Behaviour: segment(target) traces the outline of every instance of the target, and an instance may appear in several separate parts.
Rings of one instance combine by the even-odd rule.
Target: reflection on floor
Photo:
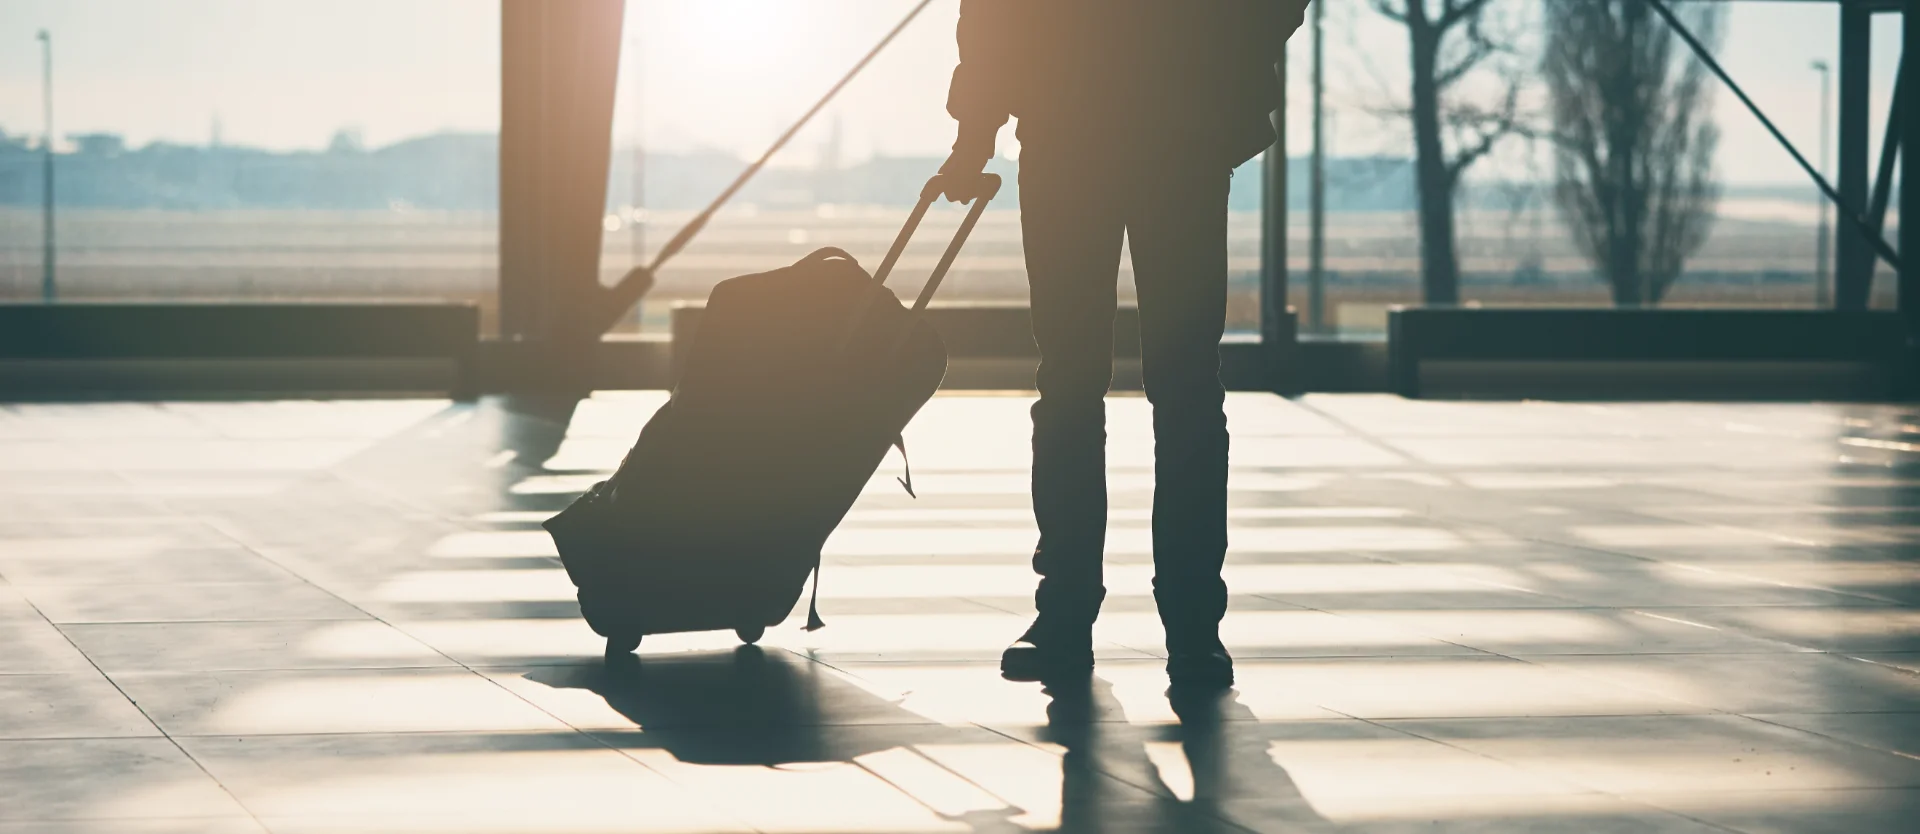
[[[919,500],[893,487],[893,459],[831,544],[821,603],[831,626],[809,635],[793,620],[747,651],[728,633],[649,638],[636,663],[606,670],[538,523],[614,463],[662,395],[624,392],[579,401],[101,404],[0,409],[0,832],[1304,831],[1911,832],[1920,796],[1920,415],[1893,407],[1419,403],[1378,396],[1234,397],[1233,608],[1225,637],[1240,661],[1239,691],[1215,701],[1169,703],[1149,591],[1150,411],[1137,397],[1112,400],[1113,535],[1098,677],[1089,688],[1049,692],[996,678],[996,651],[1023,628],[1030,590],[1024,396],[939,397],[910,429]]]

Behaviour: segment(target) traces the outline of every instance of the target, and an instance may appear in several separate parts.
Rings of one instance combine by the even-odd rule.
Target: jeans
[[[1219,345],[1224,329],[1227,281],[1227,196],[1231,170],[1216,158],[1111,146],[1089,152],[1087,143],[1049,143],[1023,133],[1020,184],[1024,246],[1030,284],[1033,333],[1041,356],[1037,379],[1039,399],[1033,408],[1033,505],[1041,537],[1032,564],[1041,578],[1036,600],[1042,620],[1082,627],[1093,622],[1104,596],[1102,563],[1107,517],[1104,398],[1111,383],[1117,276],[1123,236],[1131,249],[1140,313],[1144,384],[1153,412],[1155,443],[1153,547],[1155,597],[1171,643],[1212,641],[1228,599],[1221,573],[1226,547],[1228,437],[1219,372]]]

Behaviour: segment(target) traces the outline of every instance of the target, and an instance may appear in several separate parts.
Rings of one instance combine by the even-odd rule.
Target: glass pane
[[[1325,39],[1325,129],[1327,137],[1323,334],[1344,337],[1381,338],[1388,305],[1422,303],[1420,223],[1408,104],[1411,78],[1407,29],[1367,4],[1328,4]],[[1720,191],[1707,236],[1659,303],[1672,307],[1814,308],[1832,297],[1815,280],[1831,271],[1831,249],[1821,263],[1822,197],[1810,179],[1720,81],[1707,76],[1711,118],[1721,135],[1711,160]],[[1516,136],[1497,143],[1490,154],[1466,170],[1456,196],[1454,217],[1463,304],[1491,306],[1586,307],[1614,305],[1611,287],[1577,243],[1567,216],[1554,200],[1555,161],[1547,140]],[[1837,69],[1838,4],[1726,3],[1717,55],[1725,68],[1810,160],[1822,159],[1822,76],[1816,61]],[[1544,4],[1496,4],[1486,32],[1511,53],[1509,76],[1484,69],[1470,73],[1443,100],[1443,119],[1468,107],[1497,107],[1510,77],[1517,77],[1520,122],[1542,138],[1549,132],[1551,93],[1539,70],[1547,23]],[[1290,44],[1290,299],[1310,333],[1314,277],[1309,262],[1308,159],[1312,146],[1312,49],[1306,30]],[[1900,50],[1897,15],[1880,15],[1873,37],[1871,158],[1876,161]],[[1875,284],[1875,306],[1891,306],[1893,283],[1884,265]],[[1675,61],[1692,62],[1691,52],[1675,40]],[[1828,211],[1825,228],[1835,235],[1841,218]],[[1829,149],[1825,168],[1830,179],[1838,165]],[[1449,134],[1450,158],[1463,143]]]
[[[611,283],[662,245],[886,33],[912,5],[852,0],[713,0],[696,3],[629,0],[615,123],[615,141],[602,260],[603,281]],[[626,332],[665,333],[674,303],[703,301],[714,284],[729,277],[785,266],[822,245],[843,247],[870,268],[879,262],[926,181],[940,166],[953,140],[954,124],[944,109],[950,74],[957,59],[955,36],[959,0],[937,0],[854,81],[666,268]],[[1028,297],[1018,212],[1018,147],[1011,125],[1000,133],[999,158],[989,167],[1007,181],[940,290],[939,303],[1027,304]],[[1233,291],[1228,328],[1258,332],[1259,180],[1256,164],[1235,179],[1231,239]],[[889,284],[903,294],[916,291],[957,226],[963,210],[941,201],[929,216]],[[1122,304],[1133,302],[1130,265],[1122,265]]]
[[[496,225],[499,105],[499,4],[452,0],[332,0],[326,3],[261,3],[248,0],[15,0],[0,6],[0,31],[18,40],[0,51],[0,178],[0,298],[39,299],[42,291],[42,52],[32,33],[45,28],[53,51],[57,296],[63,301],[455,299],[482,304],[489,332],[497,284]]]

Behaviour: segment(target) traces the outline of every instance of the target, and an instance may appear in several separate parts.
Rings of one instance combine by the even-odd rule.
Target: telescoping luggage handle
[[[917,202],[873,276],[872,285],[848,321],[840,347],[843,353],[851,344],[853,335],[859,331],[858,326],[878,299],[882,288],[932,205],[943,193],[947,193],[958,175],[937,173],[924,186]],[[968,211],[916,299],[911,310],[915,313],[924,312],[985,210],[1002,187],[1002,178],[995,174],[977,174],[979,186],[965,192],[973,195]]]
[[[1001,188],[1002,180],[997,174],[978,173],[979,186],[970,192],[974,195],[968,212],[916,300],[912,310],[919,312],[924,310],[937,290],[988,205]],[[933,202],[948,191],[959,175],[938,173],[924,186],[919,199],[874,276],[875,285],[884,285]]]

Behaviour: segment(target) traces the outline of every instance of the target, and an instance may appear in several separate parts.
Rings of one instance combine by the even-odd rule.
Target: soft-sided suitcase
[[[608,644],[609,655],[630,652],[647,634],[732,629],[749,644],[792,612],[810,572],[817,574],[822,547],[882,463],[910,419],[938,388],[946,369],[945,347],[921,314],[999,185],[999,178],[986,174],[971,207],[911,310],[883,284],[944,183],[942,176],[931,180],[878,270],[870,275],[841,249],[822,249],[786,268],[722,281],[710,295],[670,400],[651,418],[615,473],[544,524],[575,587],[584,619]],[[817,611],[810,610],[808,628],[820,627]]]

